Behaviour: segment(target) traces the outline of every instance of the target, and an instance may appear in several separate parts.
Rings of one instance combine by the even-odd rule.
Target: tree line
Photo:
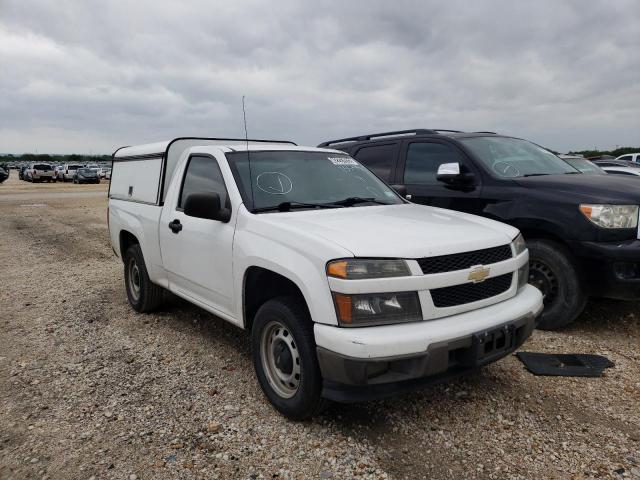
[[[23,154],[0,154],[0,163],[32,162],[47,163],[76,163],[80,164],[85,163],[111,162],[112,158],[111,155],[94,155],[72,154],[61,155],[51,154],[40,154],[27,153]]]
[[[640,152],[640,147],[621,147],[616,149],[607,151],[595,150],[572,151],[568,154],[577,154],[582,155],[585,157],[592,157],[606,155],[610,155],[616,157],[627,154],[633,153]]]

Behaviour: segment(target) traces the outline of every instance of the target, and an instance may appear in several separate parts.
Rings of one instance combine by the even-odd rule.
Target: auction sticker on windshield
[[[354,159],[344,156],[346,157],[328,157],[328,160],[332,162],[335,165],[358,165],[358,164]]]

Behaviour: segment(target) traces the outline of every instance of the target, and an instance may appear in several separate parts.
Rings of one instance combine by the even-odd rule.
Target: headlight
[[[351,327],[377,325],[418,321],[422,320],[422,315],[418,293],[414,292],[362,294],[353,295],[334,293],[334,300],[337,316],[341,326]]]
[[[514,256],[517,256],[524,252],[527,249],[525,241],[522,235],[523,234],[518,234],[518,236],[513,240],[512,245],[514,253]]]
[[[638,224],[638,211],[639,207],[636,205],[609,205],[587,204],[581,204],[579,208],[582,213],[593,223],[604,228],[636,228]]]
[[[358,279],[383,278],[407,276],[411,275],[409,268],[404,260],[396,259],[345,259],[332,261],[327,264],[327,275],[330,276],[345,279]]]

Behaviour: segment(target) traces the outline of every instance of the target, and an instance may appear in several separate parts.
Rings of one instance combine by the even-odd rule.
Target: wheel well
[[[561,246],[565,254],[573,264],[578,272],[580,278],[584,279],[586,274],[582,261],[577,257],[569,246],[564,240],[557,236],[544,230],[530,229],[524,228],[526,229],[521,229],[521,232],[525,240],[525,241],[531,239],[548,240],[552,241]]]
[[[533,228],[522,228],[520,230],[525,240],[534,239],[545,239],[554,241],[566,247],[568,246],[562,239],[555,235],[546,231]]]
[[[129,247],[139,243],[138,239],[131,233],[127,231],[123,230],[120,233],[120,252],[121,258],[124,262],[124,256]]]
[[[255,315],[260,306],[272,298],[288,295],[299,296],[304,302],[304,297],[301,291],[295,283],[284,276],[267,269],[260,267],[250,267],[245,274],[243,293],[243,297],[244,325],[246,329],[251,329]]]

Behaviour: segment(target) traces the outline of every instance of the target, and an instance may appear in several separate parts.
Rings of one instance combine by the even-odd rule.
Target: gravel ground
[[[293,424],[275,412],[264,398],[252,371],[248,334],[197,308],[176,299],[158,314],[138,315],[127,306],[122,277],[122,266],[110,249],[105,221],[106,198],[89,195],[57,196],[53,193],[106,191],[106,185],[92,186],[26,184],[13,175],[0,190],[0,479],[42,478],[61,479],[262,478],[640,478],[640,303],[593,301],[575,325],[560,333],[536,332],[523,349],[533,351],[598,353],[608,356],[617,365],[596,379],[536,377],[528,373],[513,355],[461,380],[385,401],[353,405],[335,405],[314,421]]]

